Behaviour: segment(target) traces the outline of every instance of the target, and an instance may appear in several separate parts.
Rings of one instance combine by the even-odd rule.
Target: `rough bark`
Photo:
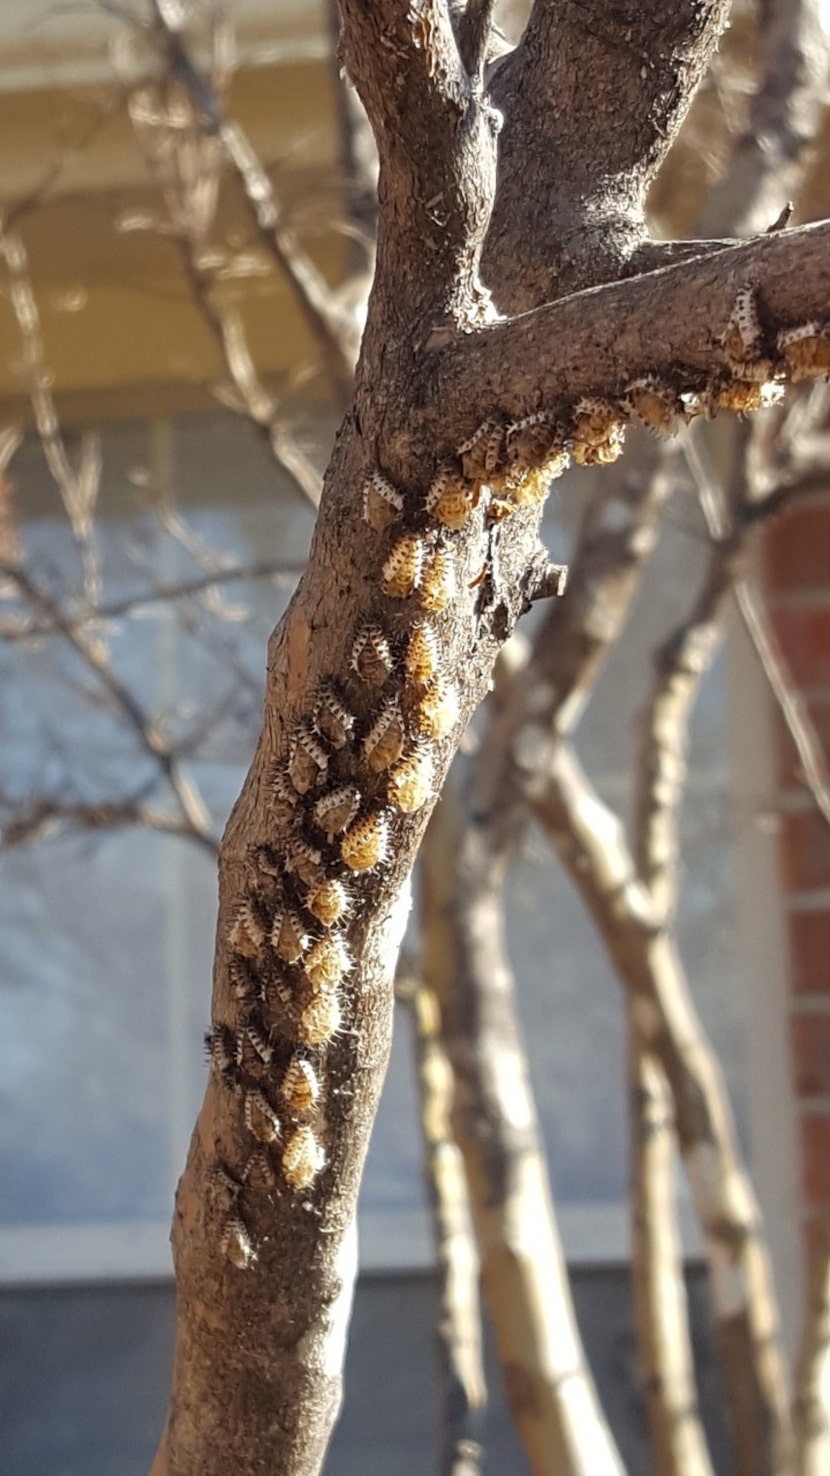
[[[646,369],[680,370],[673,382],[687,390],[730,375],[714,336],[726,330],[737,285],[749,274],[762,290],[769,331],[807,316],[826,295],[830,272],[822,258],[827,226],[727,251],[644,280],[602,288],[511,322],[484,326],[494,314],[477,268],[495,191],[498,117],[461,64],[447,8],[439,3],[344,0],[342,53],[370,117],[380,152],[378,264],[351,408],[341,429],[326,477],[308,571],[270,643],[262,734],[222,845],[213,1007],[213,1070],[178,1193],[173,1233],[178,1299],[176,1362],[170,1417],[154,1472],[174,1476],[279,1470],[282,1476],[309,1476],[318,1470],[340,1395],[340,1372],[354,1264],[354,1210],[359,1179],[389,1047],[394,959],[405,914],[407,878],[430,807],[425,795],[412,813],[395,803],[385,771],[369,762],[375,725],[386,697],[392,698],[406,745],[425,731],[424,698],[408,682],[400,659],[436,582],[399,576],[439,552],[455,565],[457,594],[434,619],[442,680],[440,733],[423,738],[438,788],[465,721],[486,690],[496,653],[546,574],[537,541],[538,506],[521,506],[503,522],[490,520],[488,498],[465,480],[457,449],[482,420],[547,408],[570,412],[580,393],[605,389],[618,399],[628,379]],[[347,881],[351,904],[338,930],[341,980],[318,987],[306,960],[286,961],[268,938],[284,900],[310,924],[291,851],[300,842],[320,847],[326,879]],[[364,871],[346,861],[345,841],[329,840],[316,804],[324,788],[355,786],[360,804],[359,837],[349,833],[350,860],[386,853]],[[457,532],[438,525],[422,498],[444,460],[469,490],[471,513]],[[257,1092],[276,1110],[296,1056],[311,1061],[320,1095],[305,1119],[281,1105],[279,1130],[257,1104]],[[354,724],[340,748],[308,737],[322,685],[333,680]],[[362,486],[376,470],[394,483],[403,500],[397,527],[380,531],[362,518]],[[690,93],[722,6],[675,6],[691,37],[682,73]],[[354,642],[369,623],[388,639],[394,659],[379,692],[353,668]],[[586,1383],[574,1350],[573,1441],[582,1423]],[[326,998],[330,1029],[310,1039],[309,1008]],[[584,1470],[613,1469],[615,1460],[600,1432],[597,1463]],[[538,3],[533,14],[540,26],[559,8]]]

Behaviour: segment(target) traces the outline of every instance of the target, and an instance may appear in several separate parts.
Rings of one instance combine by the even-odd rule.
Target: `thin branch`
[[[218,841],[205,832],[195,829],[186,816],[174,816],[155,810],[141,800],[129,799],[100,803],[68,803],[60,800],[41,799],[29,809],[15,814],[15,818],[0,827],[0,848],[7,849],[47,839],[52,840],[67,832],[112,830],[127,827],[137,827],[175,836],[195,843],[214,858],[218,853]],[[5,806],[0,797],[0,813]]]

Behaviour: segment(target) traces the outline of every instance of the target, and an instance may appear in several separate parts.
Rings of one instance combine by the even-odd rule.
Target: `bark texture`
[[[267,1469],[302,1476],[318,1472],[337,1407],[354,1265],[354,1214],[358,1185],[389,1049],[394,962],[406,914],[408,876],[431,806],[467,718],[486,692],[498,650],[547,577],[547,558],[538,543],[539,483],[551,452],[597,458],[577,402],[587,392],[608,396],[605,419],[622,424],[629,380],[653,368],[672,390],[722,397],[736,373],[722,349],[738,286],[749,277],[760,290],[769,365],[785,370],[775,331],[811,315],[830,285],[826,226],[719,252],[641,280],[603,286],[508,322],[498,322],[478,265],[496,194],[499,115],[481,89],[478,23],[467,32],[463,66],[447,5],[436,0],[342,0],[342,56],[370,117],[380,156],[377,268],[353,396],[327,472],[308,569],[269,646],[263,725],[254,760],[222,843],[209,1083],[178,1192],[173,1231],[178,1300],[176,1363],[170,1413],[155,1476],[246,1476]],[[520,305],[518,283],[532,277],[532,262],[502,263],[499,302],[528,307],[574,281],[569,260],[587,262],[597,243],[590,224],[607,193],[606,224],[626,177],[632,180],[608,269],[618,273],[635,230],[629,217],[714,45],[724,5],[690,3],[631,9],[630,36],[597,4],[562,6],[537,0],[525,51],[505,63],[503,105],[533,164],[525,194],[543,196],[554,167],[544,131],[552,114],[543,89],[527,114],[534,75],[511,70],[524,62],[565,86],[555,67],[577,13],[591,58],[602,57],[614,90],[618,55],[642,84],[630,127],[612,128],[610,105],[602,115],[613,163],[578,200],[565,170],[575,236],[586,235],[581,258],[570,244]],[[576,1344],[563,1368],[561,1342],[550,1354],[554,1374],[567,1373],[566,1419],[549,1470],[618,1470],[617,1459],[585,1396],[588,1383]],[[510,422],[542,408],[551,417],[553,441],[508,459]],[[529,212],[500,199],[497,239],[530,240]],[[517,1056],[509,1082],[531,1148],[534,1128]],[[518,1160],[550,1224],[536,1151]],[[412,659],[413,637],[427,625],[434,662],[428,676]],[[541,1396],[519,1368],[512,1394],[533,1413]],[[474,946],[490,950],[492,923],[479,914]],[[547,1274],[562,1283],[561,1257],[552,1243]],[[452,513],[436,491],[436,472],[449,479]],[[677,1062],[675,1093],[684,1102],[686,1059]],[[580,100],[571,84],[567,93],[578,120]],[[486,1218],[478,1230],[484,1248],[491,1235]],[[520,1226],[510,1262],[521,1262]],[[395,779],[408,763],[408,790]]]

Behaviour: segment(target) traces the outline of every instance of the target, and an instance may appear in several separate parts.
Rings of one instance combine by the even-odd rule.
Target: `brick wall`
[[[799,1120],[804,1221],[807,1243],[812,1252],[830,1243],[830,825],[817,810],[800,779],[799,762],[792,740],[780,721],[776,739],[780,809],[780,870],[790,958],[790,1018],[793,1077]],[[795,507],[767,530],[764,558],[767,603],[773,627],[793,681],[801,695],[827,757],[830,752],[830,489]]]

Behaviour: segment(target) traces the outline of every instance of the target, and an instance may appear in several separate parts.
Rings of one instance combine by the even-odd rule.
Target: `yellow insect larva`
[[[348,892],[340,881],[332,878],[322,881],[310,891],[306,899],[306,906],[313,916],[326,927],[331,927],[347,914],[350,903]]]
[[[363,486],[363,519],[376,531],[382,533],[401,517],[403,510],[403,496],[376,468],[365,480]]]
[[[316,731],[336,749],[340,749],[345,746],[351,735],[355,720],[336,692],[330,686],[326,686],[319,695],[313,713],[313,724]]]
[[[505,435],[505,456],[508,468],[514,468],[520,471],[537,468],[546,461],[554,449],[561,449],[565,438],[563,429],[550,412],[538,411],[527,415],[508,425]]]
[[[407,677],[414,685],[422,687],[428,685],[438,672],[440,660],[438,636],[433,627],[427,624],[419,624],[412,629],[404,659],[404,665]]]
[[[512,501],[517,506],[537,506],[544,501],[548,494],[551,478],[546,465],[532,470],[527,470],[517,482],[512,486]]]
[[[326,750],[318,737],[306,725],[301,725],[292,735],[289,752],[288,770],[292,783],[299,794],[304,794],[324,781],[328,766],[328,756]]]
[[[283,906],[278,908],[272,924],[270,938],[273,949],[283,961],[289,964],[297,963],[308,947],[310,940],[297,914],[291,909]]]
[[[320,797],[314,804],[312,813],[315,824],[321,829],[330,840],[348,827],[353,820],[359,808],[361,800],[360,791],[353,785],[344,785]]]
[[[366,625],[360,630],[353,644],[350,662],[352,668],[366,684],[372,687],[382,687],[393,669],[394,662],[388,638],[376,625]]]
[[[403,720],[397,698],[391,698],[384,705],[363,741],[364,756],[373,772],[380,773],[391,766],[401,754],[405,739],[405,732]]]
[[[830,332],[827,325],[814,320],[804,324],[780,331],[777,336],[777,346],[786,362],[791,383],[797,383],[814,376],[830,374]]]
[[[587,442],[581,439],[575,439],[572,450],[573,461],[580,465],[605,465],[616,461],[623,452],[625,436],[625,425],[620,422],[611,429],[607,438],[599,442]]]
[[[329,934],[320,939],[312,945],[305,957],[303,964],[303,971],[308,982],[315,991],[330,990],[336,988],[351,967],[351,959],[342,937],[337,934]]]
[[[254,1190],[264,1190],[272,1188],[276,1182],[275,1172],[267,1152],[263,1149],[259,1149],[249,1156],[242,1170],[242,1177],[245,1185]]]
[[[597,396],[584,396],[577,401],[573,409],[574,439],[589,447],[597,447],[606,442],[621,425],[620,411],[616,404],[607,399]]]
[[[280,1123],[276,1113],[260,1088],[247,1091],[244,1101],[244,1121],[249,1132],[261,1143],[271,1144],[277,1141],[280,1135]]]
[[[233,950],[247,958],[256,958],[264,945],[266,937],[266,926],[260,914],[260,909],[251,897],[246,897],[241,903],[235,915],[229,936],[229,941]]]
[[[340,845],[340,854],[345,865],[355,872],[370,870],[381,862],[386,856],[388,847],[388,821],[381,811],[372,812],[355,822],[343,836]]]
[[[499,464],[504,443],[504,426],[493,418],[488,418],[478,428],[458,449],[457,453],[462,465],[465,477],[474,482],[483,482],[496,470]]]
[[[311,886],[321,878],[324,873],[324,868],[321,853],[307,841],[301,839],[294,842],[289,848],[286,859],[286,870],[296,875],[304,885]]]
[[[424,692],[415,708],[415,720],[419,731],[429,738],[438,739],[445,737],[453,728],[458,718],[458,696],[455,688],[441,677],[437,677]]]
[[[420,809],[433,796],[434,765],[431,755],[424,747],[416,749],[397,763],[390,772],[387,792],[389,801],[402,813],[411,814]]]
[[[220,1241],[220,1250],[230,1263],[240,1270],[247,1270],[257,1261],[257,1254],[247,1228],[239,1216],[235,1215],[226,1221]]]
[[[426,494],[426,511],[443,525],[453,531],[457,531],[465,525],[474,510],[479,498],[477,487],[461,480],[458,474],[444,467],[435,477]]]
[[[712,412],[727,411],[739,414],[749,413],[778,404],[785,394],[785,385],[772,381],[752,381],[736,378],[714,385],[710,392],[710,401]]]
[[[320,1087],[316,1073],[311,1063],[301,1055],[295,1055],[289,1063],[280,1086],[280,1094],[290,1112],[298,1115],[312,1111],[319,1097]]]
[[[424,557],[424,542],[422,537],[415,533],[405,533],[398,538],[384,564],[382,574],[382,590],[389,598],[405,599],[416,590],[421,580]]]
[[[678,404],[676,393],[655,374],[647,374],[630,381],[625,392],[625,398],[633,413],[647,426],[662,436],[671,436],[677,428]]]
[[[337,994],[330,991],[316,993],[303,1009],[298,1024],[298,1034],[302,1043],[310,1047],[316,1047],[328,1044],[338,1032],[342,1018],[340,1004]]]
[[[282,1157],[282,1169],[284,1177],[291,1188],[300,1191],[309,1187],[325,1165],[326,1159],[324,1150],[317,1140],[311,1127],[303,1125],[296,1129],[285,1145]]]
[[[450,550],[445,548],[439,548],[427,562],[422,573],[419,595],[420,602],[424,609],[432,613],[438,613],[446,609],[457,593],[457,584],[454,559]]]

